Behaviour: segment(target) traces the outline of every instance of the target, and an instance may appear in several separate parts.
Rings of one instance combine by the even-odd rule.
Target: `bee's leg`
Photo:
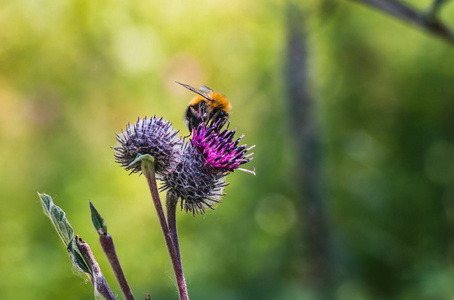
[[[202,122],[207,118],[206,113],[206,104],[203,100],[202,102],[200,102],[199,106],[199,110],[198,114],[200,119],[200,122]]]
[[[190,132],[188,136],[190,136],[194,128],[196,128],[200,122],[199,115],[200,108],[201,107],[197,108],[193,106],[188,106],[185,116],[185,122]]]

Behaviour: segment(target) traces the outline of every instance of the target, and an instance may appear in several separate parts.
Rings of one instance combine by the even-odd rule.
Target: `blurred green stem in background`
[[[353,0],[353,1],[371,6],[385,13],[393,16],[401,20],[417,26],[426,31],[446,41],[451,44],[454,44],[454,34],[442,21],[438,20],[437,15],[441,7],[445,0],[434,0],[430,9],[426,12],[419,12],[406,4],[395,0]]]

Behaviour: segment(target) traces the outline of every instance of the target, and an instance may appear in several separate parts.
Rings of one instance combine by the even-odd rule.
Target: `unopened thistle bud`
[[[125,131],[122,130],[121,134],[116,134],[119,146],[113,148],[114,150],[115,161],[132,173],[137,173],[141,172],[141,168],[140,164],[135,164],[131,165],[139,154],[144,155],[149,154],[155,159],[155,172],[159,175],[164,175],[173,171],[181,160],[181,152],[183,141],[178,135],[178,131],[173,128],[171,123],[161,118],[154,117],[139,119],[134,125],[128,123]]]

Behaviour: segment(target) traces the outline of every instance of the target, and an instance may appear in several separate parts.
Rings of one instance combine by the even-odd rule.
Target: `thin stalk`
[[[170,232],[174,246],[178,259],[181,268],[182,268],[181,255],[177,230],[176,219],[176,212],[177,200],[173,194],[171,193],[167,193],[166,198],[166,203],[167,221]]]
[[[99,236],[99,240],[102,247],[106,255],[115,275],[117,280],[124,295],[126,300],[134,300],[134,297],[122,269],[118,258],[116,252],[112,237],[106,232],[102,229],[98,229]]]
[[[107,232],[107,225],[104,219],[95,207],[91,201],[89,201],[92,222],[99,235],[99,240],[104,252],[106,255],[118,282],[124,295],[126,300],[134,300],[134,297],[125,276],[121,266],[116,252],[115,247],[112,236]]]
[[[147,181],[157,214],[170,258],[176,279],[180,300],[189,300],[186,284],[182,268],[176,251],[172,239],[171,234],[168,227],[162,207],[161,201],[159,195],[155,175],[155,169],[154,162],[144,158],[141,162],[141,166],[142,172],[145,177]]]
[[[77,246],[81,254],[88,266],[92,274],[91,280],[96,291],[98,293],[107,300],[114,300],[116,299],[113,294],[109,287],[91,250],[88,244],[82,240],[79,236],[75,236]]]

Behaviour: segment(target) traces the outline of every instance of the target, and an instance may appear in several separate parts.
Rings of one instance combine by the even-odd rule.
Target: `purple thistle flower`
[[[205,160],[194,146],[188,142],[184,146],[182,159],[174,171],[162,177],[163,183],[161,191],[166,190],[177,198],[181,198],[181,208],[195,215],[197,213],[203,214],[206,208],[214,209],[213,205],[221,201],[220,198],[223,194],[223,188],[227,185],[224,178],[226,174],[206,164]]]
[[[239,142],[245,135],[241,135],[237,140],[233,141],[236,129],[231,131],[227,129],[218,132],[218,123],[210,124],[201,123],[193,130],[193,134],[191,140],[192,145],[202,154],[205,160],[205,163],[222,172],[232,172],[236,169],[248,172],[255,175],[255,171],[238,168],[242,165],[252,160],[253,153],[245,154],[250,150],[256,146],[254,145],[248,148],[247,145],[238,146]]]
[[[149,153],[155,160],[155,172],[159,175],[164,175],[173,171],[180,161],[181,155],[181,149],[184,141],[178,137],[178,131],[173,128],[171,123],[162,118],[153,117],[140,119],[132,126],[129,122],[126,127],[126,131],[122,130],[122,134],[116,134],[116,138],[120,145],[114,148],[115,161],[132,173],[137,173],[141,172],[141,168],[140,164],[130,165],[136,158],[140,154],[144,155]]]
[[[190,141],[185,144],[181,161],[173,172],[166,175],[161,178],[164,182],[161,191],[166,190],[177,198],[181,199],[181,207],[187,212],[203,214],[207,208],[214,209],[213,205],[220,202],[223,195],[223,190],[226,185],[225,176],[237,169],[255,174],[256,172],[239,168],[242,165],[250,161],[253,153],[245,154],[255,146],[247,148],[247,145],[237,146],[243,136],[234,141],[235,130],[231,131],[226,129],[219,132],[217,123],[211,123],[208,125],[204,123],[200,123],[194,130]]]

